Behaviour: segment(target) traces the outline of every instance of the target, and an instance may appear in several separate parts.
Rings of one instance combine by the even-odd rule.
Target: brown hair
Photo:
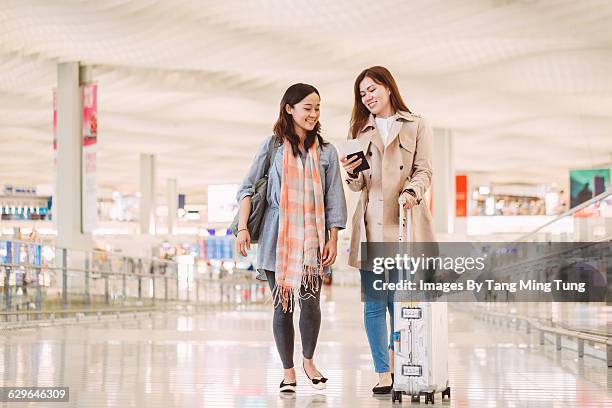
[[[315,93],[320,96],[319,92],[314,86],[302,83],[298,83],[289,87],[281,99],[279,116],[274,126],[273,131],[277,139],[277,143],[282,144],[284,139],[287,139],[291,144],[294,156],[297,156],[299,152],[299,137],[295,132],[293,118],[286,110],[286,105],[294,106],[310,94]],[[303,147],[307,150],[315,143],[315,139],[318,139],[320,147],[327,144],[320,135],[321,131],[321,126],[318,120],[313,130],[308,131]]]
[[[365,77],[369,77],[375,82],[386,87],[390,90],[390,102],[395,111],[404,111],[412,113],[408,108],[402,98],[395,80],[390,72],[387,68],[380,66],[375,66],[364,69],[357,77],[354,84],[354,103],[350,125],[350,132],[353,139],[356,138],[359,133],[368,121],[370,112],[362,102],[359,87],[361,82]]]

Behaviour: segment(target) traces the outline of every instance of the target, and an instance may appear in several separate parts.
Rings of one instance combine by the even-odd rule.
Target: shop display
[[[51,206],[51,197],[41,196],[24,196],[12,194],[0,196],[0,220],[47,220],[51,218],[50,210]],[[5,193],[7,190],[5,187]]]
[[[547,215],[555,215],[563,211],[561,207],[563,191],[556,192],[553,187],[545,185],[494,185],[490,186],[480,186],[473,189],[470,210],[470,216],[524,216]]]

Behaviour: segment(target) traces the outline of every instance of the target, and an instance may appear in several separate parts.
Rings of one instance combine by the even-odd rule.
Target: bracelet
[[[248,228],[243,228],[241,229],[240,229],[235,233],[238,234],[242,231],[248,230]]]

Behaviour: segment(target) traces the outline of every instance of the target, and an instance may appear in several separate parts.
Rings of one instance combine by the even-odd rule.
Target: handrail
[[[610,333],[606,331],[587,329],[573,328],[570,326],[564,323],[554,323],[558,326],[564,329],[576,331],[579,331],[586,334],[605,336],[612,337],[612,333]]]
[[[73,314],[80,313],[84,314],[91,313],[114,313],[118,312],[127,313],[132,312],[151,311],[156,310],[160,307],[154,306],[145,306],[143,307],[132,307],[110,308],[77,309],[56,309],[34,310],[30,310],[22,311],[24,310],[8,311],[0,311],[0,316],[27,315],[41,315],[64,314]]]
[[[8,267],[16,269],[25,268],[37,270],[60,271],[66,270],[72,272],[87,273],[87,272],[101,275],[102,276],[122,276],[140,278],[166,278],[177,279],[177,269],[170,270],[162,274],[158,272],[151,273],[144,270],[140,272],[133,272],[127,273],[124,271],[106,271],[92,268],[88,269],[68,266],[44,265],[40,265],[25,263],[6,263],[0,262],[0,267]],[[236,282],[241,283],[241,280],[252,281],[254,280],[252,278],[239,272],[235,272],[216,280],[220,283],[232,283]],[[201,281],[205,282],[210,280],[210,278],[199,276],[195,276],[192,281]],[[261,282],[259,281],[255,281],[254,283]]]
[[[143,270],[140,272],[125,273],[124,271],[119,271],[115,272],[111,271],[105,271],[91,268],[87,269],[77,267],[65,266],[43,265],[20,263],[17,264],[13,263],[4,263],[0,262],[0,266],[15,268],[15,269],[22,268],[49,270],[63,270],[65,269],[72,272],[96,273],[101,275],[120,276],[149,277],[157,277],[161,278],[168,277],[174,277],[176,276],[171,276],[173,271],[167,274],[153,273],[146,272]]]
[[[584,341],[606,345],[606,359],[608,367],[612,367],[612,334],[605,333],[597,334],[584,331],[567,328],[552,327],[545,325],[538,319],[523,316],[497,312],[493,312],[480,309],[479,312],[484,315],[506,319],[516,319],[517,322],[526,321],[528,333],[531,327],[540,332],[540,344],[544,345],[544,333],[552,334],[556,336],[556,348],[558,351],[562,349],[561,336],[578,339],[578,357],[584,357]]]
[[[164,310],[157,306],[147,306],[149,307],[104,309],[76,309],[29,311],[25,311],[2,312],[0,316],[7,318],[14,315],[17,321],[8,321],[0,323],[0,330],[9,330],[48,326],[50,325],[79,323],[84,322],[93,322],[86,317],[97,316],[96,322],[102,320],[102,316],[114,316],[118,319],[123,315],[130,315],[135,316],[136,314],[147,313],[151,317],[152,313]],[[28,319],[32,315],[38,315],[37,319]],[[23,316],[28,316],[27,320],[22,319]],[[46,318],[40,318],[48,314]]]
[[[140,259],[154,262],[172,264],[177,264],[178,262],[170,260],[154,257],[139,256],[121,253],[106,251],[102,249],[94,248],[88,250],[84,249],[71,248],[59,246],[55,244],[46,243],[39,241],[34,241],[20,240],[12,238],[4,238],[0,235],[0,240],[23,245],[34,245],[49,246],[60,250],[65,249],[72,252],[91,253],[96,253],[115,258],[121,258]]]
[[[538,330],[553,334],[559,334],[601,344],[612,345],[612,334],[610,334],[603,332],[595,334],[595,333],[582,330],[578,330],[567,327],[554,327],[543,324],[540,319],[506,313],[498,312],[484,311],[480,310],[480,312],[493,316],[510,319],[513,319],[525,321]]]
[[[522,241],[537,233],[546,227],[560,220],[561,219],[571,215],[593,204],[598,202],[611,195],[612,195],[612,188],[611,188],[594,197],[589,200],[584,202],[577,206],[556,217],[552,220],[544,224],[533,231],[516,239],[515,242]]]

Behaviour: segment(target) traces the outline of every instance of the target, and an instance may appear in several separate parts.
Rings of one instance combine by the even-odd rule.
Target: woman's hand
[[[250,245],[250,241],[251,239],[250,234],[247,229],[242,229],[237,235],[237,240],[238,248],[242,256],[244,257],[248,256],[247,255],[246,249],[251,249]]]
[[[346,156],[345,156],[340,159],[343,168],[350,174],[354,174],[353,172],[356,168],[360,166],[362,162],[362,159],[357,156],[352,157],[349,161]]]
[[[405,201],[405,203],[403,206],[404,210],[410,209],[417,205],[417,199],[413,196],[407,192],[401,193],[401,197],[403,197]]]
[[[323,251],[323,262],[322,266],[325,267],[331,266],[335,262],[337,255],[337,240],[331,239],[326,242]]]

